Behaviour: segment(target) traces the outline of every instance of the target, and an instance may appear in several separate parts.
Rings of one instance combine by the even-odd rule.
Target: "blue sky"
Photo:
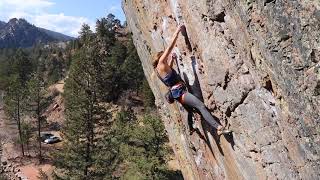
[[[35,25],[40,27],[59,32],[76,37],[83,23],[87,23],[94,29],[96,19],[103,17],[105,17],[108,13],[112,13],[119,19],[123,22],[125,18],[121,8],[121,0],[53,0],[0,0],[0,20],[6,22],[10,19],[15,17],[18,18],[23,18]]]

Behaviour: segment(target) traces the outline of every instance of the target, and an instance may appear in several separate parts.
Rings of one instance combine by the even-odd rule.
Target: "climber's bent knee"
[[[182,104],[184,104],[185,100],[184,102],[185,98],[185,96],[187,92],[183,94],[179,97],[178,101]]]

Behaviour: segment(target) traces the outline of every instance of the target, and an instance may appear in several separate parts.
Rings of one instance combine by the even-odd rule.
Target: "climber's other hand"
[[[183,36],[187,36],[186,32],[186,28],[185,25],[180,25],[179,27],[180,31]]]
[[[181,31],[185,30],[185,25],[180,25],[179,28],[180,32]]]
[[[172,59],[177,59],[177,54],[173,52],[171,56],[172,56]]]

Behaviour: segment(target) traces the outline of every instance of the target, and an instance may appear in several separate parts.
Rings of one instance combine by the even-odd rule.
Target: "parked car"
[[[44,140],[51,138],[49,137],[55,136],[53,134],[49,133],[41,133],[40,137],[41,135],[41,141],[44,142],[46,141]]]
[[[45,140],[44,143],[49,144],[53,144],[61,141],[59,137],[55,136],[51,136],[51,137]]]

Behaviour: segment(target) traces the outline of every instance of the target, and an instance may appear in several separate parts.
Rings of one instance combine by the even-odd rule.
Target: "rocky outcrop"
[[[11,180],[26,180],[29,178],[27,178],[23,175],[22,174],[20,171],[20,169],[16,163],[12,163],[7,161],[3,161],[2,163],[1,161],[0,168],[0,175],[5,175],[5,177],[9,178]]]
[[[132,32],[135,45],[142,62],[145,74],[156,98],[156,103],[160,110],[173,148],[185,179],[319,179],[320,127],[320,67],[319,63],[320,45],[320,1],[311,1],[295,0],[289,1],[277,0],[247,1],[214,0],[123,0],[123,8],[127,18],[127,22]],[[234,132],[231,136],[217,137],[207,124],[199,118],[197,114],[186,110],[178,104],[169,105],[163,99],[166,89],[153,73],[151,62],[152,54],[164,49],[178,24],[186,24],[188,38],[180,36],[175,51],[180,57],[176,67],[193,93],[202,98],[206,105],[223,124],[228,124]],[[199,130],[189,135],[188,121],[193,120],[195,125]]]

